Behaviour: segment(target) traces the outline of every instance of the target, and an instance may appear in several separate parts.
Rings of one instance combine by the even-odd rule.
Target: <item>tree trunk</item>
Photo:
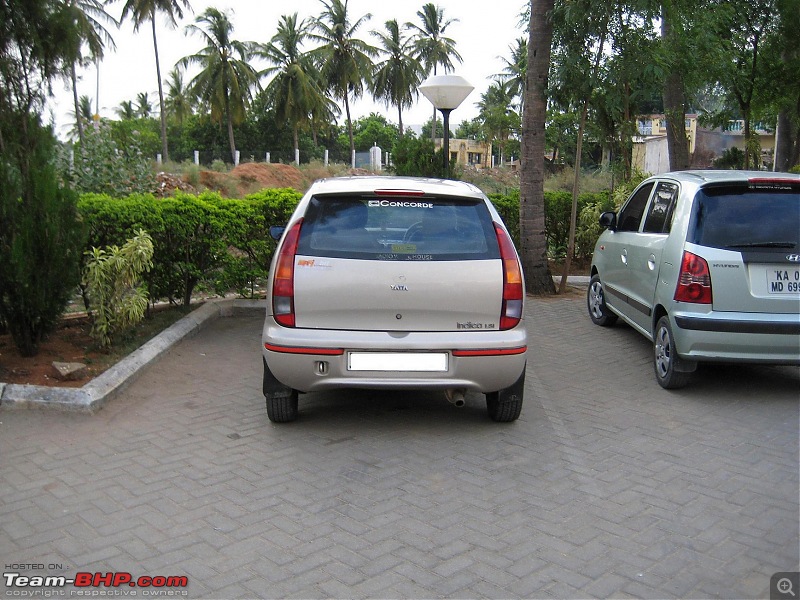
[[[523,131],[522,142],[523,167],[520,176],[520,250],[526,284],[526,291],[535,294],[553,294],[555,289],[547,260],[547,245],[545,231],[544,198],[544,175],[546,100],[553,28],[551,16],[555,0],[531,0],[531,10],[529,30],[528,64],[525,105],[522,124]]]
[[[399,104],[398,107],[398,111],[399,133],[399,137],[402,138],[403,136],[403,129],[402,112],[402,108]]]
[[[667,142],[670,171],[689,169],[690,163],[689,149],[685,128],[685,104],[683,75],[678,69],[670,66],[665,78],[663,90],[663,99],[665,114],[667,122]],[[668,6],[665,2],[662,8],[661,36],[663,42],[669,46],[674,35],[671,17],[668,13]]]
[[[72,86],[74,106],[79,141],[83,150],[84,134],[83,123],[81,118],[79,98],[77,88],[77,79],[74,62],[70,66],[70,74]]]
[[[791,166],[790,162],[792,151],[792,141],[791,137],[792,129],[791,119],[789,113],[784,109],[778,114],[776,132],[775,153],[773,167],[773,171],[783,172],[787,172]]]
[[[236,164],[236,148],[235,144],[233,124],[232,119],[232,115],[230,114],[230,110],[228,110],[227,127],[228,131],[228,135],[231,153],[233,163]]]
[[[346,92],[344,95],[344,100],[346,112],[346,116],[350,146],[351,161],[354,151],[355,153],[353,130],[351,118],[351,114],[349,100],[348,95]]]
[[[169,160],[166,127],[166,115],[162,81],[160,69],[156,30],[155,17],[152,20],[153,39],[155,55],[155,59],[158,83],[159,102],[160,110],[160,119],[162,146],[162,157],[163,161]]]
[[[572,194],[572,200],[567,252],[565,258],[558,293],[562,294],[566,291],[567,279],[570,271],[572,259],[574,252],[577,223],[577,212],[580,177],[581,171],[583,138],[588,112],[590,98],[588,94],[584,99],[579,124],[578,136],[576,146],[576,153]],[[590,83],[596,81],[602,54],[603,55],[607,25],[607,21],[603,26],[603,30],[590,77]]]

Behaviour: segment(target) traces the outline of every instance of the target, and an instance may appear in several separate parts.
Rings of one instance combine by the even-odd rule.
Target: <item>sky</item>
[[[516,39],[528,35],[519,25],[520,14],[527,0],[434,0],[435,4],[443,8],[445,19],[458,19],[444,33],[456,41],[456,48],[464,60],[450,74],[462,76],[476,88],[451,116],[451,127],[477,116],[475,104],[505,65],[502,58],[509,59]],[[110,29],[117,51],[108,50],[98,69],[93,65],[79,71],[78,94],[89,96],[95,107],[99,80],[99,115],[104,118],[117,119],[115,109],[125,100],[135,102],[138,93],[147,92],[154,109],[158,110],[158,91],[151,25],[145,22],[136,33],[128,19],[119,29]],[[172,28],[161,15],[156,19],[161,72],[165,81],[177,61],[183,57],[197,52],[205,45],[199,35],[185,35],[185,28],[209,6],[230,11],[234,40],[268,42],[275,33],[280,16],[297,12],[300,19],[318,16],[324,8],[320,0],[190,0],[193,12],[186,12],[176,28]],[[385,20],[396,19],[402,24],[410,21],[419,24],[418,12],[427,0],[399,1],[349,0],[348,9],[352,21],[368,13],[373,15],[357,32],[360,38],[376,46],[378,40],[369,32],[384,29]],[[65,138],[72,125],[72,93],[66,83],[56,82],[48,108],[54,115],[58,137]],[[365,97],[350,103],[354,120],[375,112],[397,124],[397,109]],[[433,107],[421,94],[414,107],[403,111],[404,126],[424,124],[432,115]],[[123,2],[117,1],[107,7],[107,12],[117,19],[121,14]],[[266,67],[266,63],[253,63],[258,68]],[[188,82],[194,72],[190,72],[183,79]]]

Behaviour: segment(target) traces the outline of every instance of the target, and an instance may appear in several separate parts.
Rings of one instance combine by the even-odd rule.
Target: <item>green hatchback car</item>
[[[605,228],[594,249],[587,299],[589,316],[596,325],[609,326],[620,318],[653,342],[653,362],[657,383],[668,389],[686,385],[699,362],[741,362],[800,365],[800,175],[735,171],[691,171],[660,174],[642,181],[617,213],[604,213],[599,220]]]

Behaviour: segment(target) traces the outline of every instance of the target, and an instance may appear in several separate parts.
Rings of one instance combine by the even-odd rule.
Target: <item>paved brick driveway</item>
[[[672,394],[659,389],[651,372],[648,342],[624,325],[606,331],[589,324],[581,297],[530,301],[527,308],[531,339],[526,405],[518,422],[504,426],[487,420],[482,396],[469,395],[466,408],[456,409],[437,394],[346,392],[301,397],[301,419],[292,425],[270,425],[260,392],[260,314],[220,320],[176,348],[95,416],[29,411],[0,411],[0,558],[4,565],[41,564],[45,570],[23,570],[24,576],[123,571],[135,576],[187,575],[189,597],[394,597],[398,598],[475,597],[769,597],[769,577],[776,571],[798,570],[798,446],[800,370],[787,367],[710,367],[692,387]]]

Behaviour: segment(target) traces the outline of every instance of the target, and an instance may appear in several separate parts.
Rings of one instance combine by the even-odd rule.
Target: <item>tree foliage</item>
[[[80,254],[84,238],[84,233],[76,210],[77,194],[63,185],[54,164],[55,140],[50,129],[42,127],[34,115],[25,121],[24,131],[3,128],[4,147],[0,154],[0,320],[10,332],[15,344],[23,356],[36,356],[41,341],[56,325],[78,282]]]
[[[147,138],[147,131],[141,132],[125,129],[124,122],[113,124],[101,123],[86,130],[83,144],[78,145],[77,150],[73,158],[73,166],[64,167],[71,173],[72,184],[77,191],[82,193],[91,192],[120,196],[138,192],[149,192],[155,188],[155,179],[151,161],[142,149]],[[159,141],[156,133],[150,132],[150,145]],[[112,128],[117,130],[115,136]]]

